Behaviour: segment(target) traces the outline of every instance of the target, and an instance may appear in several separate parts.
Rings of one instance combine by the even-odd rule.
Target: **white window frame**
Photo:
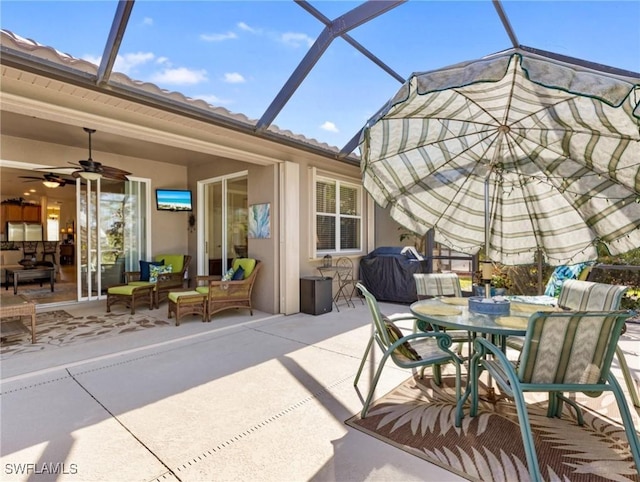
[[[326,255],[360,255],[364,253],[365,248],[368,244],[365,235],[366,207],[363,188],[359,180],[333,175],[330,173],[317,171],[316,168],[310,168],[311,172],[310,181],[310,214],[311,224],[310,249],[311,259],[321,258]],[[317,235],[317,230],[316,191],[318,182],[327,182],[336,184],[336,213],[322,213],[324,214],[335,215],[336,219],[335,245],[337,249],[331,250],[318,250],[316,241]],[[340,242],[340,218],[360,219],[360,230],[359,235],[360,243],[360,247],[356,249],[341,249]],[[357,192],[359,211],[359,215],[350,215],[340,214],[339,209],[340,185],[355,189]]]

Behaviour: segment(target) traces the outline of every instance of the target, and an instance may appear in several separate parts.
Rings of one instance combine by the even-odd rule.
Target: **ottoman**
[[[174,313],[176,317],[176,326],[180,326],[180,319],[184,316],[190,314],[201,315],[203,323],[206,321],[206,305],[207,295],[194,291],[179,291],[175,292],[169,292],[168,297],[168,318],[171,318]]]
[[[109,287],[107,291],[107,312],[111,312],[111,306],[120,303],[131,309],[131,314],[135,314],[135,307],[139,304],[148,304],[150,310],[153,309],[153,304],[154,300],[153,296],[154,284],[149,283],[149,284],[140,286],[136,285],[118,285]]]

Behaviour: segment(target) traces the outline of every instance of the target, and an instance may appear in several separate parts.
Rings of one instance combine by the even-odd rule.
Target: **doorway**
[[[138,259],[145,259],[149,250],[148,228],[149,210],[149,192],[147,180],[138,180],[120,181],[101,178],[95,181],[83,179],[78,185],[78,234],[78,278],[81,282],[78,287],[78,298],[85,300],[97,299],[106,294],[106,290],[110,286],[124,282],[124,271],[138,271]]]
[[[224,275],[230,267],[233,257],[248,257],[248,206],[247,201],[248,171],[242,171],[237,173],[198,182],[198,205],[204,208],[199,216],[198,243],[199,274],[210,275]]]

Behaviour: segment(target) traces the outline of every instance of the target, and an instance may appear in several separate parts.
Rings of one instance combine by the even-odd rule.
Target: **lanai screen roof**
[[[213,122],[228,122],[254,131],[258,135],[282,135],[353,161],[361,127],[413,72],[430,70],[481,57],[512,47],[523,46],[614,67],[640,79],[640,1],[571,2],[429,1],[371,1],[367,2],[329,1],[171,1],[29,2],[4,0],[0,5],[1,27],[20,49],[7,48],[3,41],[2,64],[59,70],[61,59],[69,76],[109,91],[124,89],[127,94],[149,98],[158,105],[182,103],[204,109]],[[43,62],[47,55],[28,54],[30,46],[50,46],[57,62]],[[74,58],[90,62],[69,62]]]

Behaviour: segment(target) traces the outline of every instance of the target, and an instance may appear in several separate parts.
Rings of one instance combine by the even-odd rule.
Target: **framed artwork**
[[[249,206],[248,234],[248,238],[259,239],[265,239],[270,238],[270,203],[264,203],[262,204],[254,204]]]

